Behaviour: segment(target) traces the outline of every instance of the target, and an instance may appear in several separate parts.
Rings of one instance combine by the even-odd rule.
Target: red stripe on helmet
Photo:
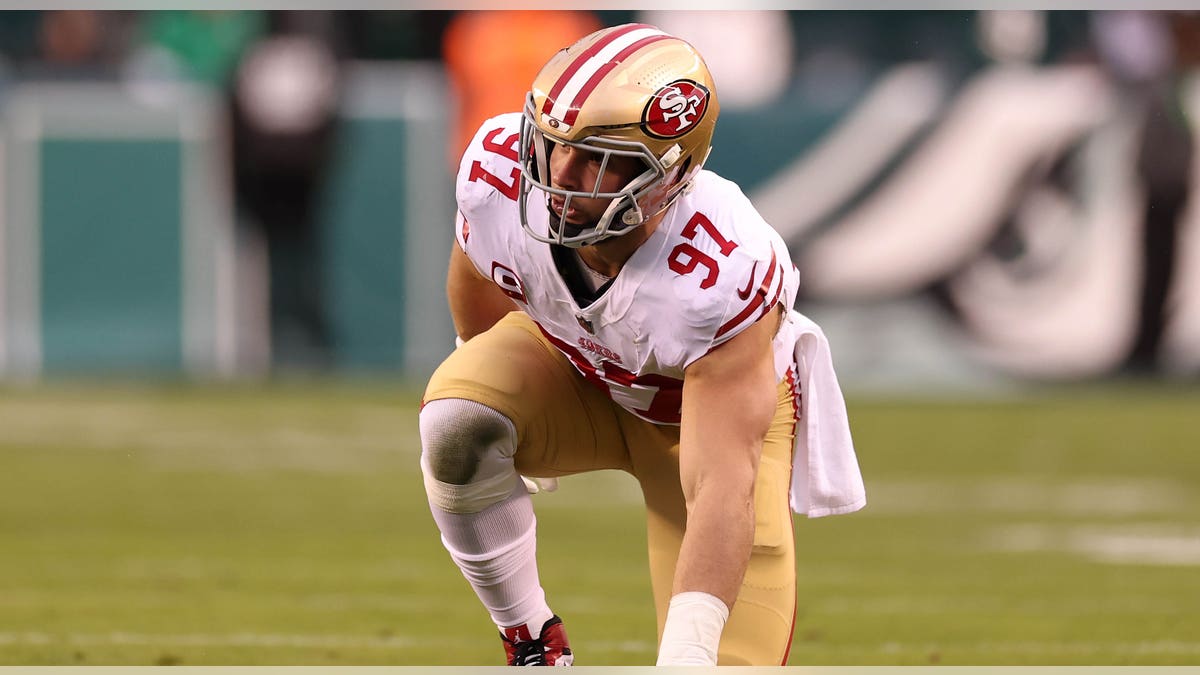
[[[568,125],[574,125],[580,109],[587,98],[605,76],[624,60],[647,45],[661,40],[670,39],[669,35],[654,35],[638,40],[617,54],[594,73],[589,79],[572,102],[565,116],[564,122]]]
[[[653,27],[646,24],[630,24],[614,31],[592,45],[577,57],[560,76],[548,94],[542,110],[545,115],[550,113],[558,96],[576,72],[590,59],[606,46],[618,38],[633,31]]]

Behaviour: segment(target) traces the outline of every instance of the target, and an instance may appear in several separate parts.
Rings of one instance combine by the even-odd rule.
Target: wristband
[[[656,666],[679,666],[690,665],[717,666],[717,653],[721,635],[729,613],[729,608],[719,598],[704,592],[690,591],[677,594],[671,598],[658,654]]]

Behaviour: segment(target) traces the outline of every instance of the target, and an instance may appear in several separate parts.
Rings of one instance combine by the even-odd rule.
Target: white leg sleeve
[[[421,465],[427,494],[431,503],[446,511],[457,513],[478,512],[507,498],[514,485],[522,483],[513,463],[517,442],[515,429],[511,421],[500,413],[479,403],[460,399],[440,399],[424,404],[419,417],[422,444]]]
[[[421,462],[432,514],[442,534],[442,542],[500,629],[528,623],[535,633],[553,614],[547,606],[536,567],[536,523],[531,500],[513,465],[517,438],[511,422],[499,413],[480,404],[458,399],[443,399],[425,404],[420,416],[423,450]]]

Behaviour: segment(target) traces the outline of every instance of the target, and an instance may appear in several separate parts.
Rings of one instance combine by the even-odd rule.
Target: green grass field
[[[402,388],[311,383],[274,388],[51,386],[0,390],[0,665],[328,665],[332,664],[495,665],[502,655],[494,629],[437,540],[417,470],[416,393]],[[851,399],[850,411],[869,494],[868,508],[856,515],[796,522],[799,546],[799,613],[791,665],[1199,664],[1200,643],[1200,391],[1086,389],[1029,395],[1014,400],[914,401]],[[543,576],[552,605],[565,618],[580,665],[651,664],[655,631],[644,561],[642,513],[631,479],[606,473],[566,479],[558,493],[537,496]]]

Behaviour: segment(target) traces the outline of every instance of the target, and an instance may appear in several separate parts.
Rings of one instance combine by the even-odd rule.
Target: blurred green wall
[[[212,377],[261,374],[271,369],[262,234],[240,220],[232,199],[222,103],[211,90],[185,86],[157,101],[140,99],[115,82],[20,84],[4,98],[4,218],[0,232],[0,377],[99,375]],[[446,82],[437,64],[358,64],[349,67],[338,146],[318,217],[324,309],[330,333],[330,364],[340,371],[370,375],[427,376],[453,346],[453,331],[444,302],[444,277],[453,231],[453,179],[446,162]]]

